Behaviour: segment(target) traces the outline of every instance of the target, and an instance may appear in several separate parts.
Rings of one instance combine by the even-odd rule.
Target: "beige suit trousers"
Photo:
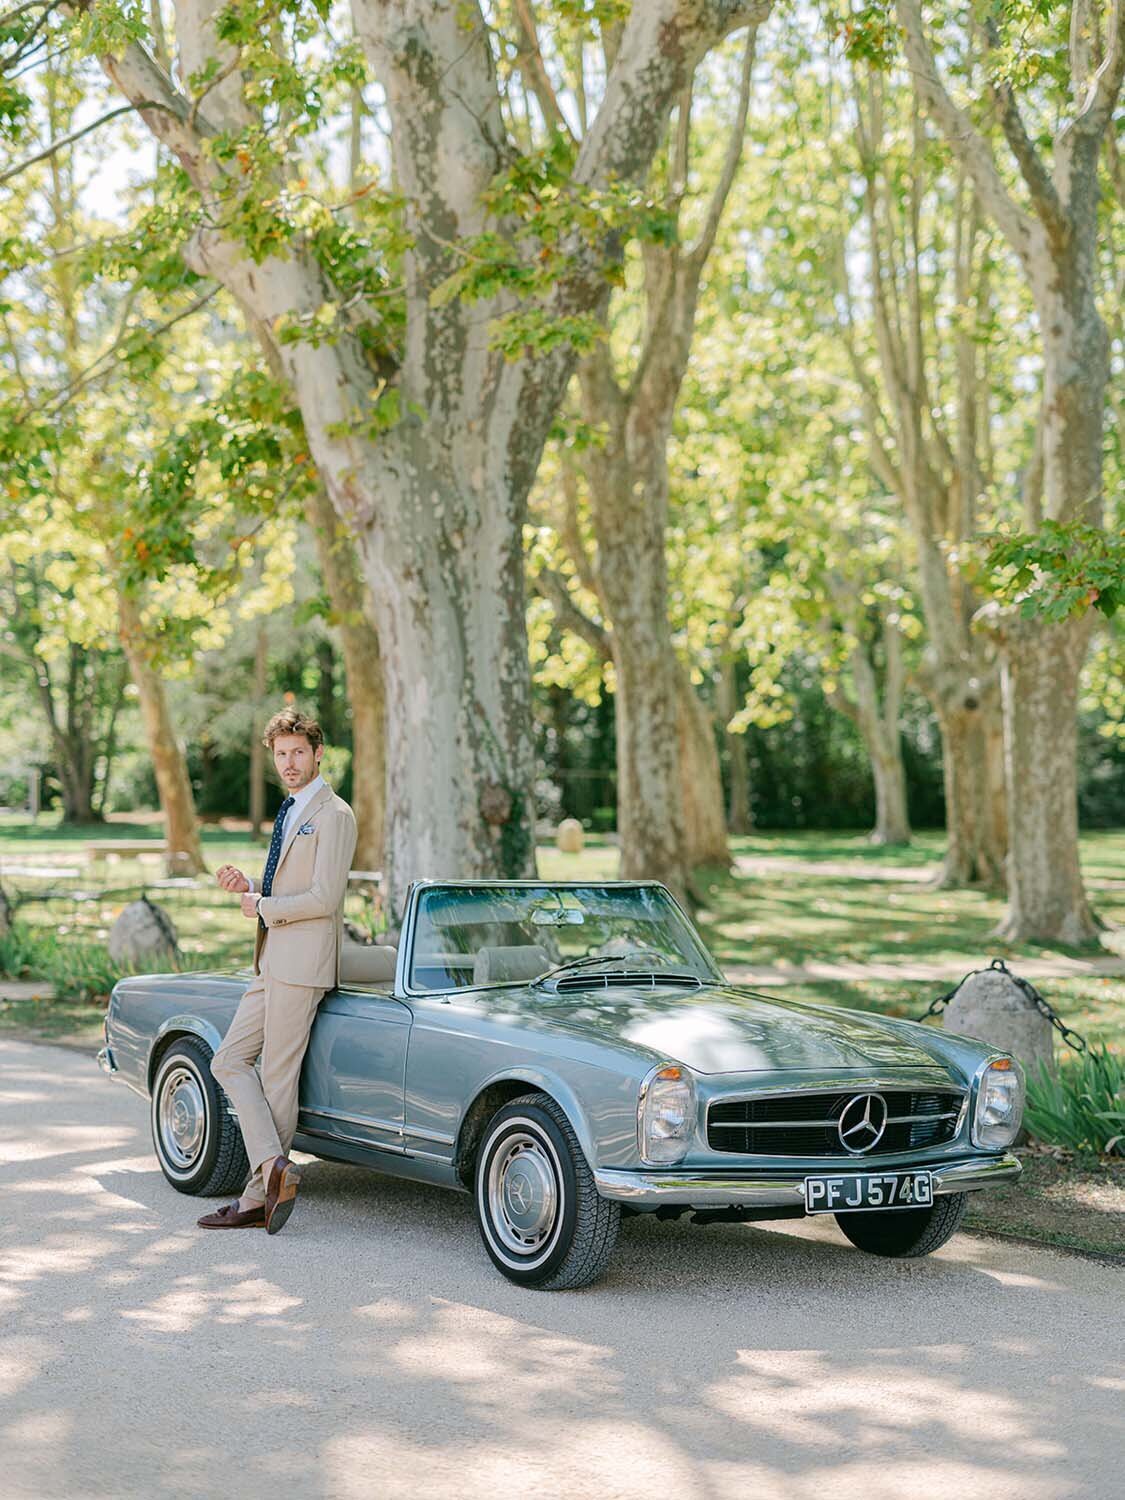
[[[288,1154],[297,1126],[300,1073],[313,1021],[325,990],[289,983],[270,975],[268,939],[261,954],[260,971],[244,994],[221,1046],[212,1059],[211,1072],[228,1096],[237,1114],[252,1172],[241,1195],[249,1202],[265,1202],[266,1193],[263,1163],[267,1173],[275,1157]]]

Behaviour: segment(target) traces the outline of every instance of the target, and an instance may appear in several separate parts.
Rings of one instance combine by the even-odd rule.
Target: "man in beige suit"
[[[264,1226],[270,1234],[280,1231],[292,1210],[300,1173],[287,1156],[296,1128],[300,1072],[313,1020],[324,993],[338,983],[344,897],[356,839],[355,815],[319,775],[324,739],[317,723],[291,708],[272,717],[263,736],[287,795],[278,813],[259,890],[243,872],[227,864],[216,872],[221,887],[241,896],[242,914],[255,921],[254,979],[246,991],[210,1067],[237,1112],[252,1172],[239,1200],[197,1221],[204,1228],[246,1228]]]

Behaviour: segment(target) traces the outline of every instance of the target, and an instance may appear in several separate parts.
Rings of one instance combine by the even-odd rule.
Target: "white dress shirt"
[[[304,810],[319,790],[326,785],[323,776],[318,774],[308,784],[293,795],[293,802],[286,814],[283,826],[282,846],[303,814]],[[255,881],[249,879],[249,893],[256,893]]]

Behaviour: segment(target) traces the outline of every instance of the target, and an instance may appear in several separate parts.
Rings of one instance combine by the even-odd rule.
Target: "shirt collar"
[[[327,785],[322,775],[317,775],[314,779],[298,792],[294,796],[293,804],[289,810],[287,821],[294,820],[301,815],[304,809],[320,790]]]

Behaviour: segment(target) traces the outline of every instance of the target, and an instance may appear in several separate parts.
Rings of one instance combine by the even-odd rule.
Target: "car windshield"
[[[705,982],[721,977],[694,930],[666,891],[656,885],[543,885],[428,887],[419,895],[411,959],[410,986],[415,991],[440,991],[504,983],[526,983],[552,969],[578,960],[576,974],[626,966],[631,972],[689,974]]]

